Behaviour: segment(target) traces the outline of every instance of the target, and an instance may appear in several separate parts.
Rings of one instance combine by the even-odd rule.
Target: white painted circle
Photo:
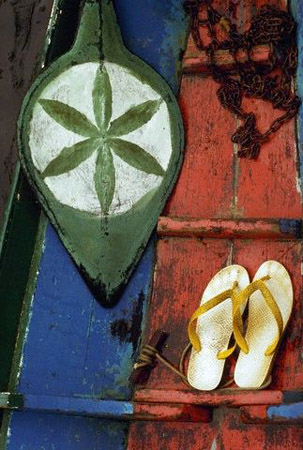
[[[59,202],[81,211],[85,211],[99,216],[103,216],[94,184],[94,175],[96,163],[97,151],[73,170],[61,175],[46,178],[45,183]],[[63,148],[71,146],[85,138],[66,129],[49,116],[38,102],[34,107],[30,128],[29,145],[34,166],[41,172],[45,169],[52,160],[60,154]],[[56,100],[65,103],[86,115],[92,123],[96,123],[94,117],[92,95],[94,81],[99,63],[86,63],[69,68],[52,81],[42,92],[40,98]],[[110,216],[126,212],[143,196],[152,189],[160,185],[162,177],[140,171],[128,165],[114,154],[114,161],[116,173],[116,185],[113,201],[109,211]],[[113,63],[105,62],[105,66],[109,76],[112,88],[112,120],[122,115],[130,108],[145,101],[160,99],[159,94],[148,85],[143,83],[125,68]],[[166,104],[162,102],[160,107],[151,120],[140,128],[126,135],[120,137],[138,145],[157,159],[163,169],[167,169],[172,153],[172,147],[169,112]]]

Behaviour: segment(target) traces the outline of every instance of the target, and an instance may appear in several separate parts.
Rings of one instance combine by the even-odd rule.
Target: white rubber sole
[[[236,364],[234,376],[235,382],[240,388],[247,389],[259,389],[267,380],[270,374],[275,354],[268,356],[264,356],[268,347],[274,340],[277,335],[277,325],[273,315],[266,303],[260,291],[256,291],[251,296],[249,300],[249,304],[247,329],[245,338],[247,342],[249,350],[248,355],[241,351]],[[267,261],[260,266],[254,278],[255,281],[269,274],[270,279],[264,282],[273,296],[280,310],[283,320],[283,331],[285,330],[292,311],[293,303],[293,290],[291,280],[287,271],[283,265],[276,261]]]
[[[232,299],[227,299],[198,318],[196,330],[203,349],[198,352],[193,348],[190,357],[187,375],[190,385],[199,390],[203,390],[207,391],[215,389],[219,384],[221,380],[225,364],[225,360],[219,360],[217,356],[219,352],[227,350],[233,330],[232,315]],[[245,268],[239,265],[230,265],[217,273],[210,281],[203,294],[200,305],[201,305],[222,292],[232,288],[236,280],[238,283],[238,292],[244,289],[249,283],[249,276]],[[245,305],[242,306],[244,311]]]

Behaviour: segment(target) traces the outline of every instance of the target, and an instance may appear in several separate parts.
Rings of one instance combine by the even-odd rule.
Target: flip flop
[[[189,323],[188,330],[189,338],[193,346],[189,362],[187,376],[189,384],[198,390],[213,390],[218,386],[221,380],[225,363],[225,359],[235,350],[235,344],[232,348],[228,349],[229,342],[233,333],[233,314],[235,310],[243,312],[246,303],[241,299],[241,307],[236,303],[241,291],[245,289],[250,283],[248,272],[242,266],[236,265],[230,265],[217,273],[209,283],[204,292],[201,301],[200,306],[192,316]],[[237,317],[237,331],[241,333],[241,320]],[[196,329],[194,323],[197,318],[197,322]]]
[[[290,317],[293,304],[293,290],[291,280],[287,271],[283,265],[276,261],[267,261],[261,265],[256,274],[253,281],[240,295],[238,299],[238,306],[234,316],[236,319],[240,314],[240,307],[241,303],[246,304],[249,297],[249,303],[248,320],[246,334],[242,341],[238,339],[238,343],[241,349],[236,365],[234,376],[235,382],[241,389],[261,389],[267,386],[270,382],[270,375],[277,349]],[[233,324],[237,329],[237,323]]]

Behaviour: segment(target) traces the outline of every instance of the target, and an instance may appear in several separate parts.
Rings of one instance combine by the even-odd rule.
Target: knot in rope
[[[155,364],[158,353],[156,348],[148,344],[146,344],[141,350],[141,351],[138,357],[137,361],[134,366],[134,369],[137,369],[151,366],[152,368]]]

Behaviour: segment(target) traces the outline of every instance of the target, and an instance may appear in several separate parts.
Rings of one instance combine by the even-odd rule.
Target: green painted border
[[[28,282],[23,300],[23,306],[21,312],[18,331],[18,335],[14,351],[10,376],[7,391],[12,393],[16,392],[17,387],[21,370],[23,349],[26,342],[26,335],[30,320],[30,312],[35,290],[40,262],[43,251],[43,243],[45,238],[45,234],[48,221],[43,212],[41,212],[32,261],[30,266],[30,270],[28,276]],[[4,411],[0,437],[0,449],[5,449],[9,438],[8,433],[12,412],[13,411]]]
[[[184,142],[183,122],[175,96],[163,78],[140,59],[128,51],[124,46],[116,20],[111,0],[87,0],[84,4],[83,13],[75,43],[70,52],[59,58],[36,80],[25,99],[18,124],[21,162],[31,183],[37,192],[38,197],[64,244],[85,277],[97,299],[105,306],[111,306],[118,301],[122,290],[139,260],[177,178],[182,162]],[[29,148],[29,131],[33,108],[45,86],[62,72],[73,65],[88,62],[99,62],[104,58],[110,62],[117,63],[129,70],[143,83],[147,83],[163,98],[167,105],[172,129],[171,134],[173,153],[164,178],[158,189],[149,193],[137,203],[131,212],[106,218],[97,218],[89,213],[81,212],[58,202],[42,180],[33,164]],[[96,256],[94,261],[88,244],[93,245]],[[116,270],[117,265],[121,270]]]
[[[11,185],[9,195],[4,213],[2,219],[0,229],[0,258],[5,247],[4,246],[6,233],[8,229],[11,211],[13,206],[13,203],[17,188],[17,186],[20,174],[20,162],[18,161],[15,168]]]
[[[0,338],[1,342],[0,351],[0,389],[4,392],[7,388],[12,362],[15,343],[21,309],[28,279],[40,214],[40,208],[31,190],[29,189],[27,181],[23,175],[19,175],[19,168],[17,167],[15,175],[14,183],[4,220],[1,237],[0,274],[0,303],[1,307],[0,324]],[[26,239],[23,231],[26,230]]]
[[[14,392],[18,384],[20,373],[20,364],[22,359],[23,349],[26,342],[25,338],[30,321],[30,312],[36,286],[41,257],[43,252],[46,230],[48,221],[44,213],[41,212],[39,224],[36,236],[36,240],[32,260],[28,277],[28,282],[24,296],[24,300],[20,318],[20,323],[18,331],[18,337],[15,348],[12,367],[8,387],[8,392]]]

